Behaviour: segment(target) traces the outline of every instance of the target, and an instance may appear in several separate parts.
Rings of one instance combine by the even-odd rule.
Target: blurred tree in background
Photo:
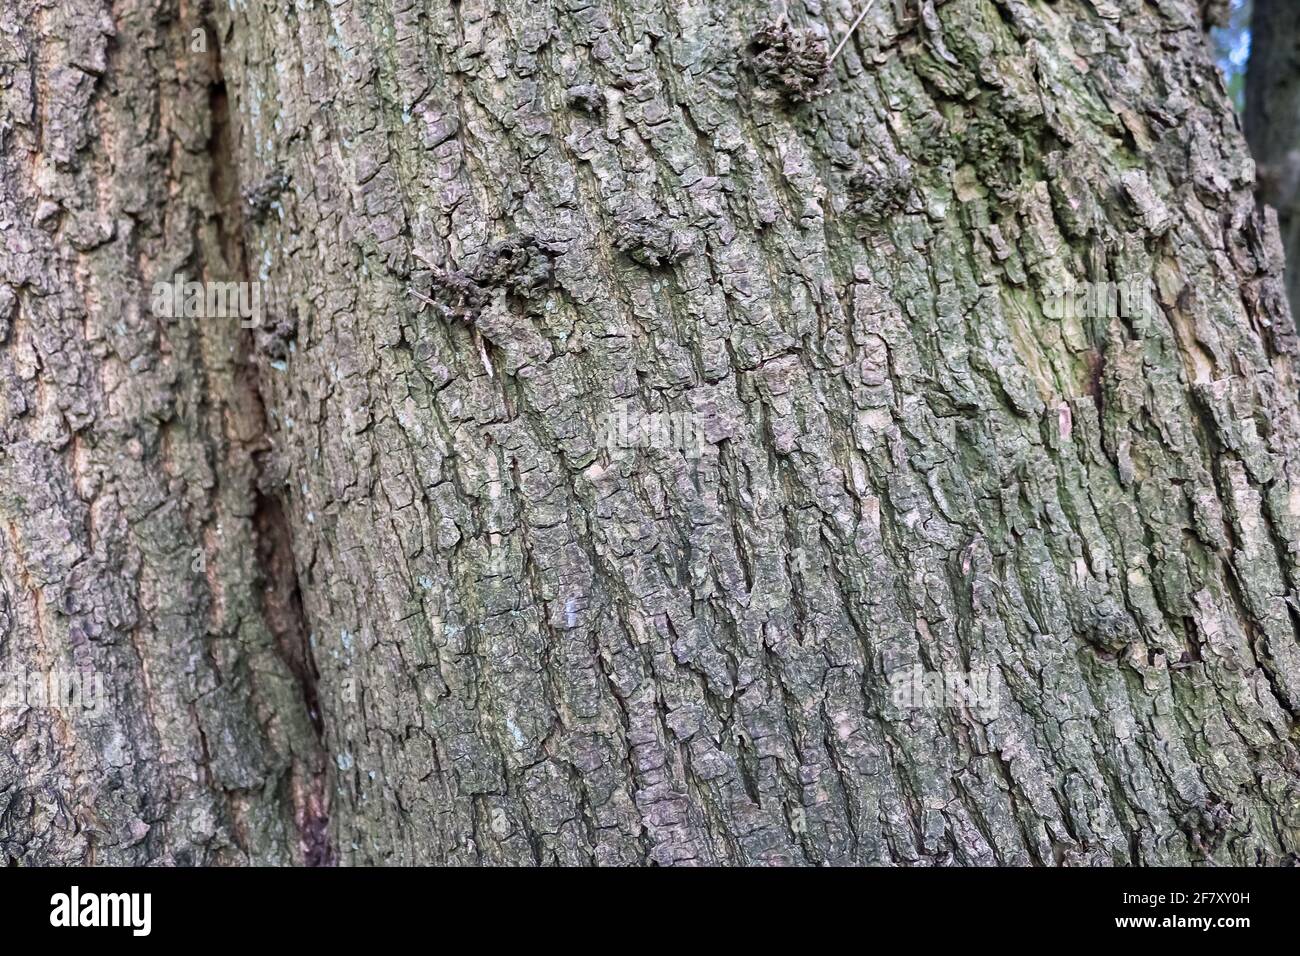
[[[1249,51],[1245,83],[1244,130],[1257,166],[1259,201],[1276,209],[1279,227],[1289,265],[1300,259],[1300,218],[1294,214],[1300,175],[1300,6],[1293,0],[1251,0],[1252,9],[1239,14],[1242,19],[1249,15],[1250,28],[1245,42],[1232,47],[1234,54],[1244,45]],[[1294,314],[1300,313],[1300,272],[1292,264],[1286,271],[1287,294]]]
[[[1215,50],[1215,58],[1224,74],[1228,89],[1239,112],[1244,112],[1246,73],[1251,45],[1250,21],[1252,0],[1231,0],[1225,26],[1212,28],[1211,34]]]

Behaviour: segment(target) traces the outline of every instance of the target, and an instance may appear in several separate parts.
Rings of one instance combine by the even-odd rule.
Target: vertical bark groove
[[[319,677],[311,649],[309,628],[303,610],[293,548],[293,533],[280,499],[286,478],[269,433],[270,428],[256,365],[257,336],[262,330],[261,322],[243,331],[239,344],[239,382],[259,430],[247,443],[256,464],[254,509],[252,519],[257,582],[261,592],[260,613],[272,635],[276,653],[296,683],[313,732],[312,739],[299,738],[293,754],[289,788],[301,859],[309,866],[331,865],[336,855],[328,839],[329,769],[316,683]],[[210,103],[212,132],[209,144],[212,172],[210,179],[223,258],[240,281],[252,283],[260,281],[250,268],[244,241],[246,207],[256,208],[238,172],[236,129],[231,119],[222,65],[220,29],[208,15],[204,28],[211,37],[212,71]]]

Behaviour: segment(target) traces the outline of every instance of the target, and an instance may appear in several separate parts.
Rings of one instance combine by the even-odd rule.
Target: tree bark
[[[316,3],[16,0],[0,11],[0,220],[0,663],[102,673],[111,704],[94,720],[62,707],[0,710],[0,851],[17,863],[898,864],[1281,864],[1300,851],[1300,403],[1277,225],[1253,200],[1254,168],[1207,48],[1197,0],[877,2],[828,65],[862,6],[846,1],[769,6],[719,0],[362,0]],[[265,283],[266,321],[163,319],[150,310],[150,288],[177,275]],[[1044,297],[1068,280],[1156,283],[1153,314],[1054,317]],[[912,671],[991,675],[996,707],[906,705],[893,691]],[[611,423],[656,413],[703,441],[609,441]]]

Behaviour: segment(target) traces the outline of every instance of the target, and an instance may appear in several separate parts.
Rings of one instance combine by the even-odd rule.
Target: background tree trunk
[[[16,862],[1111,864],[1282,863],[1300,848],[1300,409],[1277,226],[1254,209],[1252,163],[1208,52],[1196,0],[877,2],[823,77],[819,67],[862,8],[845,0],[767,8],[738,0],[448,0],[252,3],[16,0],[0,10],[0,220],[0,660],[10,667],[86,667],[104,675],[112,704],[100,719],[35,707],[0,711],[0,849]],[[160,319],[149,310],[149,288],[178,274],[267,283],[267,322]],[[1050,318],[1043,295],[1067,279],[1156,282],[1155,315]],[[899,707],[891,682],[912,670],[994,673],[995,710]],[[610,416],[677,412],[703,427],[702,456],[673,447],[606,448]]]
[[[1300,264],[1300,217],[1296,206],[1300,199],[1300,7],[1291,0],[1253,0],[1250,24],[1250,55],[1246,77],[1245,135],[1258,165],[1258,199],[1277,210],[1280,233],[1288,262]],[[1293,266],[1286,271],[1286,283],[1293,314],[1300,308],[1300,270]]]

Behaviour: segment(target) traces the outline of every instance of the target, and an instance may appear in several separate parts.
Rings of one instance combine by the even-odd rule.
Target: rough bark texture
[[[1279,228],[1288,263],[1300,264],[1300,90],[1300,5],[1293,0],[1253,0],[1250,25],[1251,45],[1246,80],[1245,134],[1258,167],[1258,199],[1277,210]],[[1293,314],[1300,312],[1300,268],[1293,264],[1286,271],[1286,283]]]
[[[733,0],[232,0],[209,10],[172,0],[8,0],[0,13],[0,282],[0,661],[91,666],[106,675],[113,705],[98,722],[34,708],[0,712],[0,852],[19,862],[1106,864],[1283,863],[1300,851],[1300,408],[1277,227],[1254,207],[1254,168],[1208,52],[1196,0],[877,2],[828,71],[821,64],[861,9],[847,0],[770,7]],[[160,320],[149,311],[149,285],[177,273],[267,282],[269,321],[250,333],[231,321]],[[913,666],[994,672],[998,712],[897,707],[890,679]],[[600,423],[621,406],[696,415],[707,441],[698,460],[670,447],[608,454]],[[1154,316],[1050,319],[1044,291],[1067,279],[1156,282]],[[190,53],[193,29],[206,28],[208,55]]]

